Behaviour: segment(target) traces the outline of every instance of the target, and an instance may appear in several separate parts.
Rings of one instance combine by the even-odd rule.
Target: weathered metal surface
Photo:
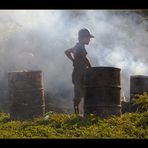
[[[45,111],[45,102],[44,95],[43,80],[43,76],[42,71],[29,71],[25,72],[9,72],[8,75],[9,96],[10,100],[10,110],[11,118],[14,119],[24,120],[25,119],[32,119],[35,117],[41,116],[44,115]]]
[[[121,90],[120,83],[120,69],[112,67],[94,67],[86,70],[85,78],[84,83],[85,90],[84,97],[84,114],[95,114],[100,116],[101,117],[106,117],[112,114],[116,115],[120,115],[121,113],[120,91]]]
[[[139,94],[143,94],[143,92],[148,92],[148,76],[140,75],[134,75],[130,77],[130,102],[132,102],[133,98],[137,98],[136,97],[135,95]]]

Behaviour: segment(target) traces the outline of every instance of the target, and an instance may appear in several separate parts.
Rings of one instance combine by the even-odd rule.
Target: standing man
[[[77,114],[79,114],[79,104],[81,101],[82,97],[84,97],[84,90],[83,86],[84,82],[84,76],[86,68],[90,68],[91,66],[91,65],[87,57],[86,58],[87,54],[85,47],[85,45],[88,45],[90,41],[90,38],[94,38],[95,37],[91,34],[90,33],[88,29],[84,28],[80,30],[79,29],[78,36],[78,42],[75,46],[71,48],[66,50],[65,53],[68,58],[72,61],[74,69],[73,68],[72,77],[72,82],[74,85],[74,99],[73,97],[74,105],[74,112]]]

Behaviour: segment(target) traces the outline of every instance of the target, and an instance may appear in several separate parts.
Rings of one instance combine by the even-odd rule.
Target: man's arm
[[[85,61],[86,65],[90,68],[92,67],[90,63],[90,62],[87,57],[85,57]]]
[[[65,53],[68,58],[73,62],[74,62],[74,59],[72,55],[73,49],[74,48],[70,48],[70,49],[65,50]]]
[[[92,67],[90,63],[90,62],[86,56],[83,57],[83,58],[85,62],[89,69],[90,68]]]

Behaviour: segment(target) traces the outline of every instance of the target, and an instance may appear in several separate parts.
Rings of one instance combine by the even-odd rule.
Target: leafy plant
[[[85,117],[73,114],[59,114],[52,112],[48,112],[45,116],[33,119],[35,120],[33,121],[11,121],[9,117],[10,117],[10,115],[5,113],[0,113],[0,138],[25,138],[30,139],[47,138],[45,139],[54,138],[101,138],[105,139],[112,138],[119,138],[117,139],[123,138],[127,139],[128,138],[148,138],[148,112],[144,112],[140,113],[140,112],[122,114],[121,116],[116,116],[114,115],[109,117],[105,119],[100,119],[98,116],[92,115],[85,116]]]
[[[133,104],[137,105],[137,111],[139,112],[143,112],[148,111],[148,93],[145,92],[141,95],[136,95],[136,97],[138,97],[133,99]]]

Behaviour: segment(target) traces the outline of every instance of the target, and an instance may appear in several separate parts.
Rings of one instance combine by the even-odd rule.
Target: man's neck
[[[78,44],[83,47],[85,47],[85,44],[83,42],[79,41]]]

